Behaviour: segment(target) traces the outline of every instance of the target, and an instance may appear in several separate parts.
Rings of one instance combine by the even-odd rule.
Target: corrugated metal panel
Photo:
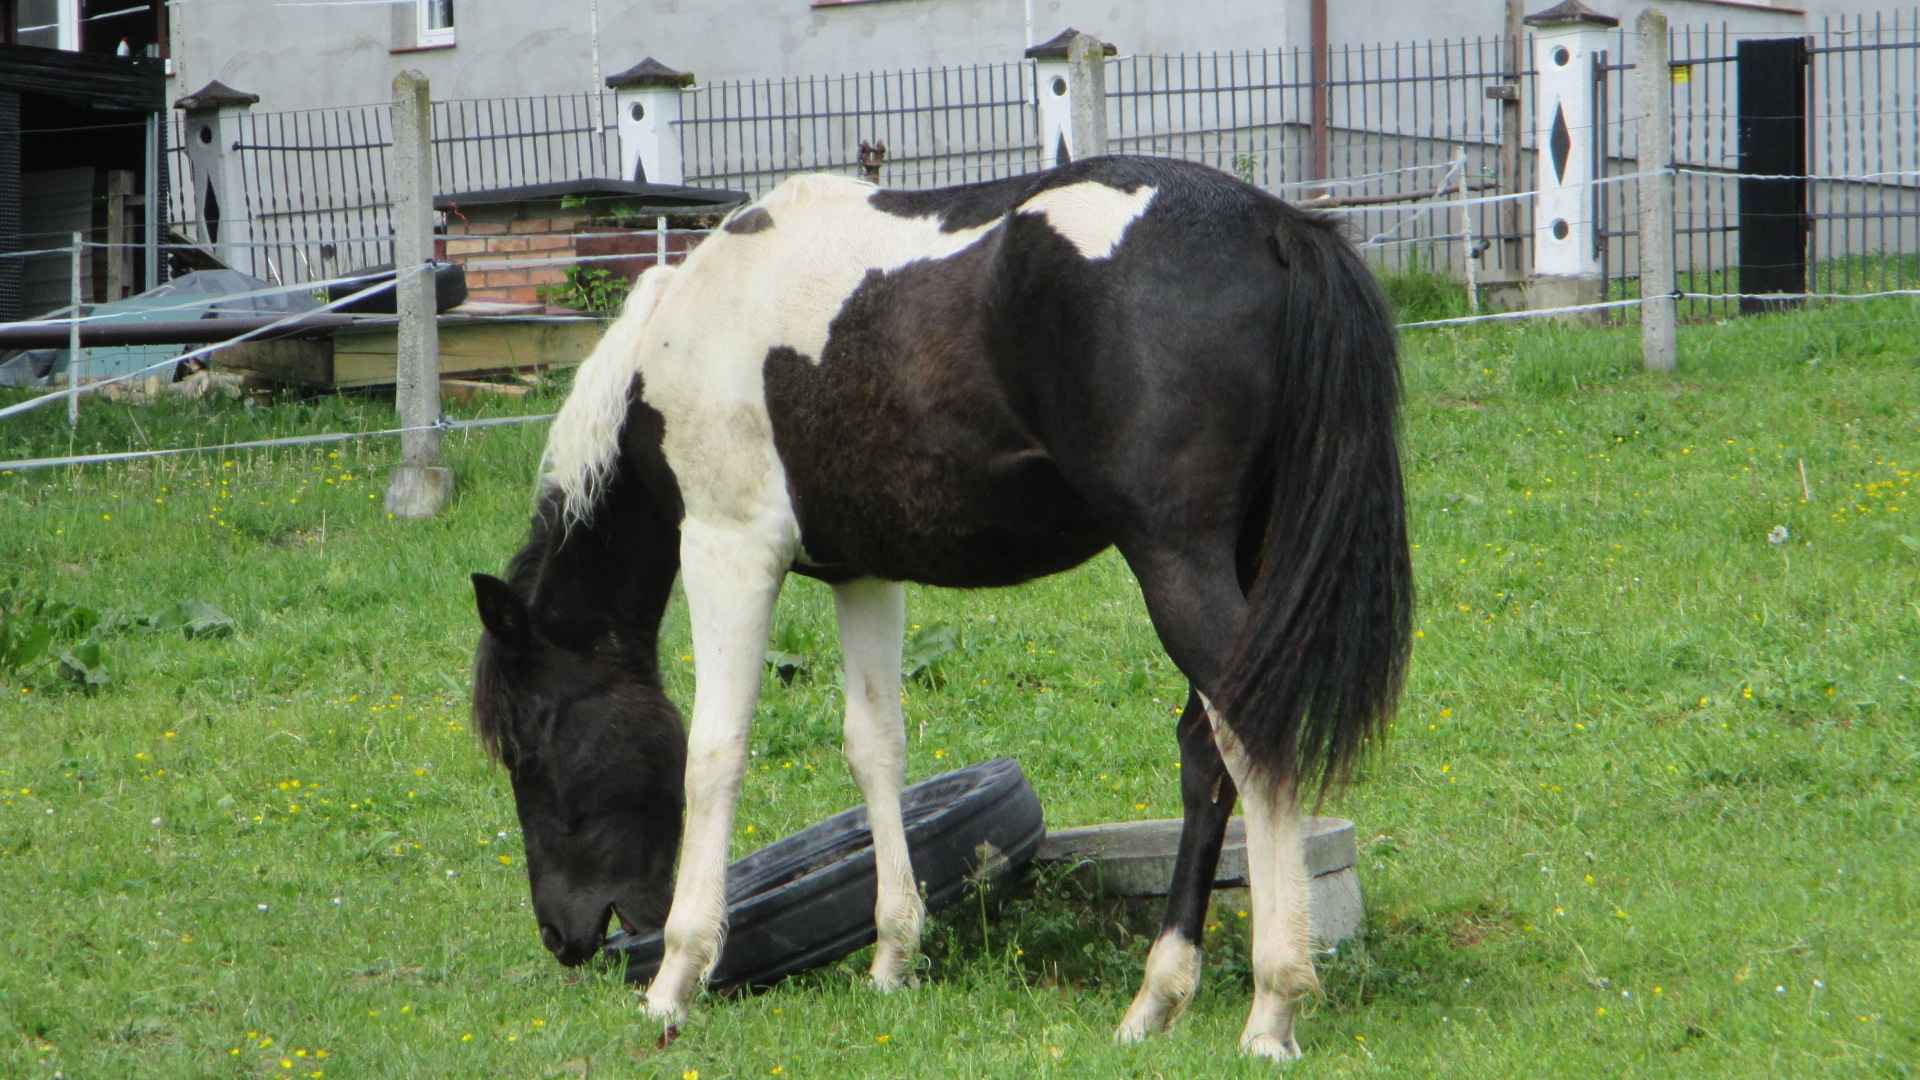
[[[165,244],[169,242],[171,200],[169,160],[169,136],[172,126],[163,115],[157,125],[159,141],[155,159],[158,163],[157,175],[158,193],[156,197],[149,193],[146,212],[159,214],[158,238],[160,243]],[[157,280],[145,282],[144,287],[150,290],[171,279],[171,263],[163,248],[158,259]]]
[[[23,173],[21,207],[24,241],[32,249],[65,248],[60,253],[37,256],[23,260],[22,299],[23,312],[36,315],[70,305],[72,298],[71,234],[77,232],[93,236],[95,228],[94,213],[99,187],[95,167],[76,167]],[[81,302],[98,302],[90,259],[89,268],[81,277]]]
[[[0,90],[0,252],[21,250],[21,128],[19,95],[12,91]],[[0,258],[0,322],[21,319],[23,259],[15,258]]]

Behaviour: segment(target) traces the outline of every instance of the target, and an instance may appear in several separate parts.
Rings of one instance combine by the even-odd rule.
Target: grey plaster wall
[[[367,103],[388,98],[391,77],[405,67],[427,73],[436,99],[513,96],[588,90],[598,85],[593,75],[620,71],[648,55],[710,81],[1014,61],[1025,48],[1026,20],[1024,0],[881,0],[815,8],[805,0],[733,0],[724,4],[687,0],[599,0],[597,43],[587,1],[476,0],[458,6],[457,43],[451,48],[411,51],[411,6],[286,7],[253,0],[200,0],[174,8],[171,95],[176,98],[215,79],[262,97],[259,109],[278,110]],[[1176,17],[1159,5],[1092,0],[1033,0],[1035,40],[1044,40],[1069,25],[1116,42],[1127,51],[1170,52],[1280,46],[1290,41],[1287,12],[1305,0],[1253,3],[1242,0],[1184,0]]]
[[[1028,0],[872,0],[814,8],[807,0],[598,0],[598,34],[593,33],[592,1],[471,0],[459,6],[456,45],[412,52],[412,8],[409,4],[291,7],[254,0],[197,0],[172,9],[173,94],[176,98],[214,79],[262,96],[261,109],[276,110],[359,104],[386,99],[392,75],[409,66],[429,75],[436,98],[503,97],[588,90],[598,85],[594,75],[619,71],[648,54],[708,81],[1006,62],[1019,58],[1026,42]],[[1116,43],[1123,53],[1169,53],[1306,47],[1309,0],[1183,0],[1178,6],[1098,0],[1031,0],[1033,35],[1040,41],[1071,25]],[[1492,37],[1502,33],[1504,0],[1338,0],[1329,4],[1329,39],[1337,45]],[[1885,9],[1863,0],[1808,0],[1794,11],[1765,4],[1671,0],[1661,4],[1675,26],[1724,23],[1736,33],[1817,30],[1822,15]],[[1590,0],[1590,6],[1630,24],[1646,0]]]

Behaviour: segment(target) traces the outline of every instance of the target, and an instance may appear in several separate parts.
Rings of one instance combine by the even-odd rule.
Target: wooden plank
[[[133,236],[126,207],[135,187],[132,171],[115,169],[106,173],[106,242],[109,246],[103,253],[107,268],[105,298],[109,301],[120,300],[131,294],[133,280],[133,250],[129,245]]]
[[[575,366],[582,362],[597,343],[605,328],[599,322],[514,322],[505,320],[498,322],[443,322],[440,328],[440,372],[444,377],[523,368]],[[397,339],[392,327],[337,333],[334,340],[333,385],[340,388],[391,385],[395,381]]]
[[[215,363],[222,370],[229,370],[272,383],[324,388],[333,385],[333,343],[326,339],[288,339],[265,341],[248,340],[223,350],[216,356]]]
[[[22,45],[0,46],[0,84],[25,93],[41,94],[81,104],[93,109],[162,112],[166,109],[166,82],[163,60],[141,57],[121,58],[110,55],[72,52]]]
[[[454,378],[441,378],[440,383],[442,398],[465,403],[488,397],[522,398],[530,392],[531,387],[513,383],[500,383]]]

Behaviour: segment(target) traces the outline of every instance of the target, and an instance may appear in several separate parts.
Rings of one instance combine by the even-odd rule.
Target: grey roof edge
[[[1525,16],[1522,21],[1528,26],[1536,26],[1572,23],[1614,27],[1619,25],[1619,19],[1594,10],[1577,0],[1562,0],[1558,4],[1539,12]]]
[[[1073,38],[1081,32],[1072,27],[1068,27],[1047,41],[1028,48],[1023,55],[1027,58],[1038,59],[1066,59],[1068,55],[1068,48]],[[1117,53],[1116,45],[1102,41],[1101,46],[1104,55],[1111,56]]]
[[[694,73],[678,71],[649,56],[624,71],[606,77],[605,83],[609,88],[624,89],[656,87],[681,88],[693,85],[695,78]]]
[[[260,95],[236,90],[215,79],[198,90],[177,100],[174,107],[186,111],[193,111],[230,105],[241,105],[250,106],[261,101]]]
[[[679,206],[694,212],[723,210],[751,200],[749,193],[727,189],[592,178],[435,195],[434,206],[437,210],[580,197],[609,197],[644,201],[650,205]]]

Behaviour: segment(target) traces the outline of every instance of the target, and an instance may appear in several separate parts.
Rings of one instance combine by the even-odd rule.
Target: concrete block
[[[418,519],[435,517],[450,500],[454,487],[454,475],[451,469],[443,466],[403,465],[394,467],[385,498],[385,508],[399,518]]]
[[[1605,279],[1598,277],[1541,275],[1531,278],[1527,284],[1527,306],[1532,309],[1549,309],[1597,303],[1605,298]],[[1597,311],[1565,314],[1556,318],[1568,321],[1598,323],[1603,313]]]
[[[1167,895],[1182,823],[1178,818],[1145,821],[1115,823],[1049,832],[1036,854],[1036,862],[1069,867],[1074,875],[1108,896],[1135,897]],[[1309,893],[1310,922],[1315,940],[1326,946],[1357,935],[1364,923],[1364,904],[1355,866],[1357,850],[1353,823],[1335,818],[1308,818],[1305,823],[1305,861],[1311,878]],[[1215,877],[1215,889],[1244,889],[1247,885],[1244,819],[1231,817]]]

